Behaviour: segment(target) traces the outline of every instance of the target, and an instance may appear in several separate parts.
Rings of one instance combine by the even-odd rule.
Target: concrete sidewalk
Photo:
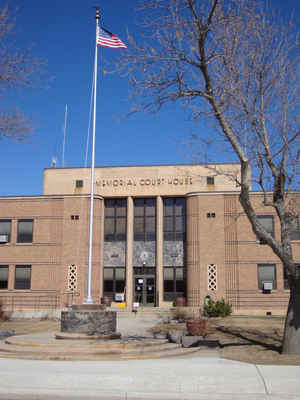
[[[198,355],[193,357],[149,360],[82,362],[68,362],[4,359],[0,359],[0,399],[13,400],[61,399],[120,400],[146,399],[167,400],[175,399],[186,400],[204,399],[221,400],[237,399],[246,400],[263,399],[274,400],[283,399],[300,400],[300,366],[260,366],[214,358],[202,357]]]

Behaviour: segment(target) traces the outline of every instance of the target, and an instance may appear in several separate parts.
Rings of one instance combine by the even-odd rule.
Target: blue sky
[[[0,195],[36,195],[42,193],[42,179],[43,169],[51,167],[51,157],[57,157],[57,168],[62,166],[62,145],[65,105],[68,104],[68,114],[65,153],[65,167],[84,167],[86,141],[88,128],[89,112],[95,43],[94,1],[86,0],[52,0],[48,2],[33,0],[10,0],[11,4],[19,8],[14,38],[17,47],[24,49],[33,44],[32,54],[47,60],[47,74],[52,78],[47,88],[19,90],[15,90],[1,98],[3,107],[18,108],[34,121],[36,128],[28,143],[19,143],[7,140],[0,140],[1,178]],[[179,107],[168,106],[156,116],[141,114],[127,118],[123,117],[130,109],[129,90],[127,78],[122,78],[115,74],[102,76],[101,71],[101,59],[113,60],[121,50],[99,48],[100,52],[99,80],[97,106],[96,166],[188,163],[193,161],[192,153],[181,144],[188,141],[188,133],[206,127],[201,125],[195,126]],[[99,2],[101,7],[102,25],[116,34],[126,43],[126,28],[134,35],[139,35],[135,25],[136,15],[135,10],[139,0],[103,0]],[[276,5],[285,13],[293,8],[299,14],[300,6],[295,0],[275,0]]]

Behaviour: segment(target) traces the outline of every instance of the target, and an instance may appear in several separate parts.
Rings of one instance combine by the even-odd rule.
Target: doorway
[[[134,302],[139,302],[140,306],[147,307],[154,307],[155,305],[156,294],[155,285],[155,275],[150,275],[140,274],[134,276]]]

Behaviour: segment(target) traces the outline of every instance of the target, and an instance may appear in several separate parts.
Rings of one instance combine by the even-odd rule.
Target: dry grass
[[[14,330],[16,335],[21,335],[25,334],[42,332],[53,331],[60,331],[60,321],[54,320],[14,320],[12,321],[0,321],[0,330]]]
[[[281,354],[281,342],[283,334],[284,324],[284,317],[231,317],[222,318],[210,318],[207,339],[216,339],[220,341],[221,345],[220,354],[222,358],[239,361],[258,364],[291,365],[300,365],[300,355],[285,355]],[[184,329],[186,324],[173,324],[169,325],[161,326],[162,332],[171,329]]]
[[[222,318],[210,318],[207,339],[218,339],[222,346],[220,350],[221,357],[227,359],[258,364],[291,365],[300,365],[300,355],[283,355],[280,353],[284,324],[284,318],[266,317],[231,317]],[[52,331],[58,331],[60,328],[60,321],[46,320],[38,321],[32,320],[26,321],[12,321],[0,322],[0,330],[14,330],[17,335],[39,332]],[[176,324],[165,324],[154,327],[152,331],[159,332],[165,332],[171,329],[185,329],[185,323],[178,323]]]

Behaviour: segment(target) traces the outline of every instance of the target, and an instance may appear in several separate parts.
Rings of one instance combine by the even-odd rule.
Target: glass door
[[[134,302],[138,302],[141,306],[155,306],[155,276],[153,275],[135,275],[134,282]]]

